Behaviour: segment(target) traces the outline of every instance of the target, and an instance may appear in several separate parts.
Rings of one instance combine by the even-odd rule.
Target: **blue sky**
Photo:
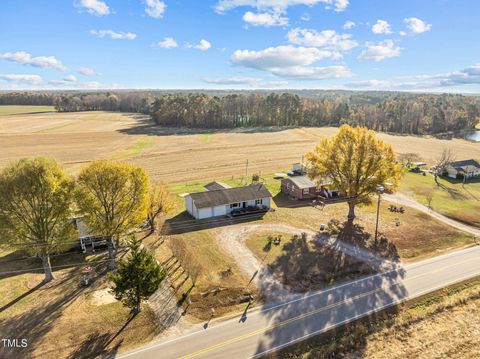
[[[480,4],[479,0],[50,0],[46,1],[3,0],[0,4],[0,89],[77,89],[124,88],[181,89],[196,88],[253,88],[374,89],[480,93],[480,26],[479,22]]]

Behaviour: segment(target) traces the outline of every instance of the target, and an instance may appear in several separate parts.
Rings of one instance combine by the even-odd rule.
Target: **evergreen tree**
[[[117,300],[120,300],[126,306],[130,308],[136,313],[141,312],[141,301],[149,298],[160,286],[166,275],[165,271],[157,262],[155,258],[146,248],[142,247],[140,242],[133,237],[129,244],[130,250],[129,256],[124,260],[119,261],[117,271],[109,275],[114,285],[112,290]]]

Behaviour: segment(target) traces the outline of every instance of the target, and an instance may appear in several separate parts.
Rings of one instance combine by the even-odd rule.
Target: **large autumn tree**
[[[392,147],[375,137],[375,132],[361,127],[353,128],[347,125],[343,125],[337,134],[329,138],[324,139],[310,152],[305,155],[309,174],[317,183],[321,183],[326,179],[330,180],[333,187],[338,189],[340,194],[349,198],[348,203],[349,207],[348,220],[352,222],[355,217],[355,205],[370,203],[370,196],[378,190],[379,186],[385,186],[388,182],[389,190],[395,190],[402,175],[402,168],[396,161],[396,156]]]
[[[115,258],[116,250],[123,236],[147,219],[150,186],[148,176],[143,168],[134,166],[130,164],[104,161],[95,161],[81,170],[77,180],[77,203],[80,210],[84,215],[89,229],[93,234],[106,236],[108,240],[109,256],[111,269],[115,268]]]
[[[54,278],[50,262],[50,255],[58,251],[75,238],[75,229],[72,223],[72,209],[74,185],[74,181],[66,175],[58,163],[53,159],[39,157],[35,158],[26,158],[10,163],[0,174],[0,240],[5,244],[22,249],[31,254],[39,257],[42,261],[46,283]]]

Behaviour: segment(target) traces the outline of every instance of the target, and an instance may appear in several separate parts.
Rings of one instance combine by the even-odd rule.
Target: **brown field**
[[[252,129],[224,131],[201,131],[174,129],[162,129],[151,126],[146,117],[136,114],[130,114],[99,112],[80,112],[76,113],[54,113],[20,114],[0,117],[0,167],[5,165],[8,161],[24,156],[43,155],[56,157],[74,173],[82,163],[102,158],[126,160],[145,167],[154,179],[170,183],[174,183],[231,176],[242,176],[245,172],[246,159],[249,159],[249,173],[255,172],[270,173],[290,167],[293,162],[299,162],[303,154],[308,151],[322,138],[334,134],[337,128]],[[480,157],[480,145],[459,139],[441,140],[433,138],[379,134],[380,138],[393,145],[398,153],[415,152],[422,155],[425,160],[430,161],[445,147],[453,148],[458,158]]]
[[[313,343],[288,350],[271,358],[292,359],[341,358],[353,359],[358,358],[380,359],[385,358],[397,359],[410,358],[456,358],[460,359],[475,358],[480,357],[480,325],[478,321],[480,302],[480,285],[478,279],[459,287],[446,288],[441,291],[398,308],[398,312],[394,314],[380,314],[376,317],[353,324],[331,338],[322,339],[314,339]]]

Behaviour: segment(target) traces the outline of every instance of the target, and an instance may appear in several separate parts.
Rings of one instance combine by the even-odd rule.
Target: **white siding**
[[[218,206],[214,207],[213,212],[213,216],[223,216],[227,214],[227,206],[225,205],[220,205],[222,206]]]
[[[186,196],[185,200],[185,204],[187,212],[193,216],[195,217],[194,215],[193,206],[193,202],[191,196]]]
[[[206,207],[208,208],[203,208],[197,209],[198,211],[198,215],[197,219],[201,219],[210,218],[212,215],[212,211],[213,211],[212,207]]]

